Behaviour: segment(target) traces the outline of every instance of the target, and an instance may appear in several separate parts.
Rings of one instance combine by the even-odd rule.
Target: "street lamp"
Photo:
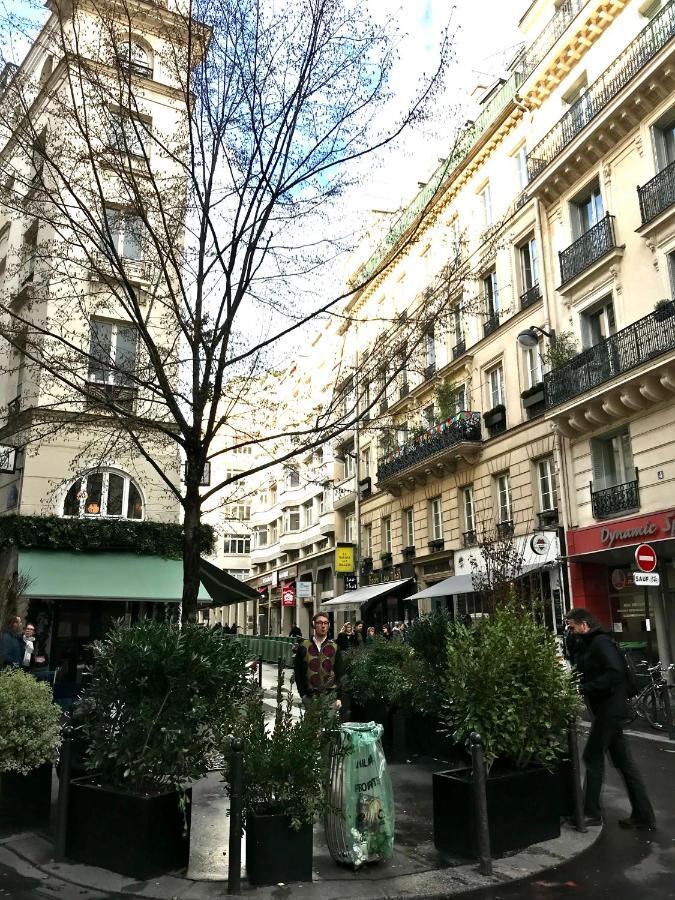
[[[546,331],[545,329],[533,325],[522,331],[517,336],[518,345],[524,348],[533,348],[537,346],[539,342],[539,335],[545,336],[554,344],[556,339],[555,330]]]

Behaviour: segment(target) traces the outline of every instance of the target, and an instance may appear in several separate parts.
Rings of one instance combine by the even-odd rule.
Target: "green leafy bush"
[[[446,700],[441,715],[450,737],[458,744],[468,747],[471,732],[476,731],[482,736],[488,766],[496,759],[506,760],[519,767],[534,762],[550,766],[562,753],[561,739],[569,716],[578,712],[579,700],[571,676],[559,665],[555,639],[545,626],[536,622],[530,611],[518,608],[514,602],[497,608],[492,617],[483,619],[470,629],[458,624],[452,626],[447,648],[448,666],[445,683]]]
[[[419,710],[422,699],[422,670],[421,661],[417,659],[411,647],[400,641],[390,640],[377,636],[374,641],[362,649],[352,651],[348,654],[347,665],[347,687],[356,701],[362,704],[373,702],[381,704],[383,708],[400,708],[411,711]]]
[[[188,624],[180,630],[175,626],[148,620],[135,625],[116,624],[105,639],[92,645],[94,660],[91,685],[86,692],[88,712],[83,728],[87,751],[87,767],[100,774],[101,783],[136,793],[153,793],[204,776],[231,726],[234,708],[244,695],[246,680],[244,646],[220,632]]]
[[[54,516],[2,516],[0,520],[0,548],[15,546],[26,548],[63,550],[76,552],[107,551],[127,551],[142,555],[152,555],[170,559],[181,559],[183,554],[183,526],[179,524],[144,521],[135,521],[111,519],[71,519]],[[215,538],[212,527],[204,524],[200,528],[200,552],[206,554],[212,552]]]
[[[293,718],[292,689],[283,692],[280,686],[277,693],[277,706],[273,729],[266,725],[262,694],[256,686],[248,690],[234,732],[243,742],[243,799],[244,815],[251,812],[289,814],[292,819],[292,827],[298,828],[303,824],[313,822],[317,816],[325,810],[329,760],[329,746],[337,726],[337,718],[334,695],[316,698],[300,718]],[[230,755],[228,742],[225,748],[226,768],[224,778],[229,791],[231,788],[229,765]]]
[[[424,661],[433,669],[439,673],[445,672],[447,665],[447,643],[452,625],[452,619],[447,609],[437,609],[414,620],[407,630],[406,635],[407,642],[417,656]]]
[[[15,668],[5,668],[0,673],[0,772],[15,772],[23,774],[49,761],[53,760],[60,742],[60,724],[61,710],[53,701],[50,686],[44,682],[39,682],[29,674]]]

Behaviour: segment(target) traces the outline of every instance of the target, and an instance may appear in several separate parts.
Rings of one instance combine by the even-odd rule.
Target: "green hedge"
[[[181,559],[183,550],[183,528],[182,524],[108,519],[71,519],[52,516],[13,516],[0,517],[0,549],[16,546],[22,548],[65,550],[72,551],[127,551],[142,555],[153,555],[171,559]],[[214,545],[214,533],[211,526],[201,525],[201,554],[210,554]]]

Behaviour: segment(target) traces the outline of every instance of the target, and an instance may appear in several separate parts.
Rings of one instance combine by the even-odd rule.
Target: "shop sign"
[[[335,572],[342,573],[349,573],[354,572],[355,566],[355,548],[353,543],[337,543],[335,551]]]
[[[644,572],[635,572],[633,576],[633,581],[636,586],[652,586],[656,587],[660,585],[660,577],[658,573]]]
[[[285,607],[295,607],[295,583],[291,583],[284,586],[282,590],[282,605]]]
[[[660,540],[675,539],[675,509],[665,512],[636,517],[626,520],[615,526],[595,526],[577,529],[570,529],[567,533],[569,555],[589,553],[599,550]]]
[[[259,585],[268,585],[272,587],[278,587],[278,573],[275,569],[275,571],[268,574],[260,577],[259,581]]]
[[[344,591],[355,591],[358,587],[356,574],[346,574],[344,578]]]
[[[367,576],[369,585],[382,584],[400,580],[404,577],[399,566],[395,566],[384,570],[371,571]]]
[[[313,585],[312,581],[296,581],[296,596],[300,599],[311,599],[313,596]]]
[[[295,578],[297,574],[297,566],[294,566],[278,571],[278,578],[280,581]]]
[[[544,534],[534,534],[530,541],[530,546],[532,550],[536,555],[543,556],[547,555],[550,545],[550,541]]]
[[[657,565],[657,557],[655,552],[652,547],[647,544],[641,544],[636,549],[635,556],[636,563],[641,572],[648,573],[653,572]]]

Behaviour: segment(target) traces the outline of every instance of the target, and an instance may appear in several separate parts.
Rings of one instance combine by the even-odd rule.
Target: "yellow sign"
[[[353,544],[343,544],[337,543],[335,553],[335,569],[336,573],[353,573],[355,567],[354,554],[355,548]]]

